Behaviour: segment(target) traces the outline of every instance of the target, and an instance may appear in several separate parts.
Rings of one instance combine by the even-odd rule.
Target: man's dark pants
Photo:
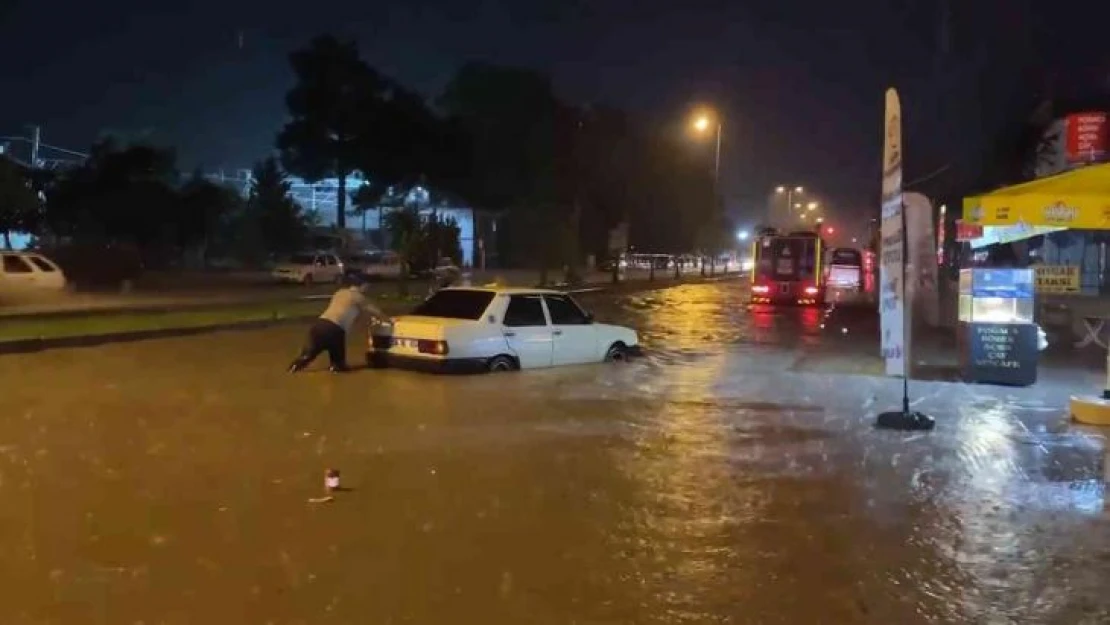
[[[346,369],[346,334],[342,327],[331,321],[324,319],[317,319],[310,328],[307,341],[305,346],[300,354],[290,367],[294,371],[298,371],[306,367],[322,352],[327,351],[332,369],[339,370]]]

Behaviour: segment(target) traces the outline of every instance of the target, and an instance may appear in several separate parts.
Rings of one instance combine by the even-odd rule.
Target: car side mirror
[[[585,318],[588,324],[589,323],[594,323],[595,319],[594,315],[590,312],[586,312],[585,314]]]

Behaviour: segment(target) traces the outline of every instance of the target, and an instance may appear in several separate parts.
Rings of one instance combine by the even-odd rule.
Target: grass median
[[[309,301],[270,302],[174,311],[143,312],[78,316],[27,318],[0,320],[0,342],[30,339],[49,339],[137,332],[214,327],[245,323],[307,318],[318,315],[326,305],[325,301]],[[395,314],[405,311],[413,305],[413,301],[393,299],[376,300],[386,313]]]

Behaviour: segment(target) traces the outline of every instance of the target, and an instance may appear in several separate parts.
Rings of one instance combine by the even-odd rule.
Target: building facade
[[[393,208],[380,206],[363,210],[355,207],[354,196],[366,180],[357,174],[347,178],[347,227],[344,233],[337,232],[337,209],[338,179],[330,178],[311,183],[294,176],[289,176],[290,196],[305,209],[317,216],[317,238],[323,240],[329,237],[344,241],[350,246],[365,249],[385,250],[390,247],[389,233],[384,226],[385,216]],[[431,202],[431,195],[424,188],[416,187],[410,191],[404,202],[419,207],[421,215],[428,217],[433,215],[453,220],[458,226],[463,265],[476,267],[497,266],[496,248],[497,215],[476,210],[457,202]],[[205,176],[211,181],[233,188],[246,198],[249,194],[252,183],[252,172],[247,168],[229,172],[221,171]]]

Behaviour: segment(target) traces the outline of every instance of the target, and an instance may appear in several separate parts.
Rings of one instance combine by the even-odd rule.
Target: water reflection
[[[941,384],[919,389],[916,407],[951,417],[935,435],[890,436],[870,429],[867,412],[874,390],[846,376],[768,374],[757,365],[773,354],[754,354],[746,345],[763,342],[783,345],[820,343],[826,311],[753,309],[745,320],[728,317],[738,298],[713,299],[695,291],[655,300],[672,310],[637,319],[662,350],[703,350],[697,361],[638,369],[637,407],[647,400],[652,409],[638,409],[635,447],[621,450],[619,466],[645,497],[621,529],[628,541],[647,541],[636,562],[647,574],[663,622],[706,622],[741,615],[750,622],[918,622],[941,623],[990,622],[1102,623],[1110,611],[1096,588],[1101,575],[1110,574],[1110,562],[1093,554],[1110,550],[1110,531],[1100,514],[1103,486],[1098,482],[1100,446],[1086,437],[1048,441],[1032,434],[1018,403],[1004,392]]]
[[[1102,441],[1053,423],[1051,388],[1007,391],[942,383],[914,384],[915,407],[936,415],[939,429],[929,435],[880,432],[872,427],[875,411],[897,405],[899,384],[877,377],[801,373],[792,364],[809,349],[806,310],[748,313],[741,287],[724,283],[681,287],[607,304],[602,297],[587,302],[600,318],[641,328],[650,357],[624,365],[571,367],[496,376],[437,377],[390,371],[287,377],[276,366],[300,337],[295,328],[31,355],[17,361],[0,359],[0,373],[21,381],[4,396],[22,409],[7,414],[0,456],[0,492],[14,504],[0,509],[0,525],[11,537],[0,563],[0,583],[11,595],[0,607],[0,622],[226,622],[551,624],[670,623],[902,624],[1025,623],[1110,623],[1110,525],[1099,508]],[[340,467],[351,491],[328,507],[308,504],[326,466]]]

